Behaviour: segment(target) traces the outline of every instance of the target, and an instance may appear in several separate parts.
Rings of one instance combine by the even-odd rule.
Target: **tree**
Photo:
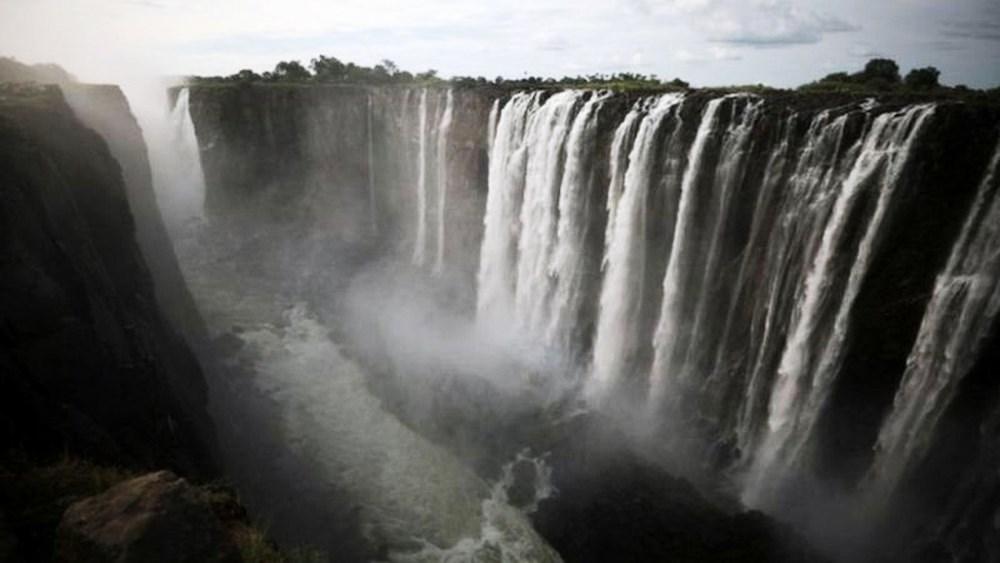
[[[890,59],[877,58],[869,60],[861,74],[862,82],[869,83],[878,83],[885,82],[891,85],[898,84],[901,80],[897,63]]]
[[[399,73],[399,67],[392,61],[388,59],[382,59],[380,66],[382,66],[391,77]]]
[[[939,85],[938,79],[940,75],[940,71],[932,66],[921,68],[917,68],[910,71],[906,76],[904,82],[908,88],[915,90],[931,90],[937,88]]]
[[[845,83],[851,81],[851,77],[845,72],[837,72],[826,75],[818,82],[831,83]]]
[[[283,81],[304,81],[312,77],[308,70],[297,61],[282,61],[277,64],[273,74],[276,79]]]
[[[317,58],[312,59],[310,65],[317,80],[322,81],[339,81],[344,79],[346,67],[343,63],[334,57],[329,57],[321,55]]]
[[[257,74],[253,71],[249,69],[244,69],[229,77],[232,80],[239,82],[255,82],[261,80],[261,76]]]

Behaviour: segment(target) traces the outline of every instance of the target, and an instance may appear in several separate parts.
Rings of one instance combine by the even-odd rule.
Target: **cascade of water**
[[[487,150],[488,154],[491,154],[496,134],[498,118],[499,118],[500,99],[495,99],[492,104],[488,119],[487,138]]]
[[[438,274],[442,273],[444,267],[445,253],[446,216],[448,184],[449,177],[448,170],[448,140],[453,118],[453,89],[448,89],[446,96],[446,103],[438,127],[437,150],[437,168],[438,194],[436,260],[434,266],[434,272]]]
[[[206,190],[199,146],[193,121],[190,112],[190,90],[185,87],[179,91],[177,99],[169,117],[171,135],[172,159],[171,176],[166,183],[169,184],[168,201],[160,203],[168,211],[167,215],[172,219],[171,223],[179,224],[192,219],[199,219],[203,217]]]
[[[682,191],[670,260],[664,280],[664,299],[654,359],[653,376],[658,386],[650,396],[657,408],[667,393],[675,403],[687,403],[688,411],[695,407],[703,417],[718,418],[720,413],[710,411],[700,395],[700,387],[706,384],[717,347],[720,343],[718,322],[733,296],[728,271],[735,251],[727,243],[731,238],[733,203],[743,179],[753,130],[763,100],[738,94],[719,100],[720,104],[728,99],[731,109],[728,125],[722,132],[717,161],[709,184],[699,187],[699,171],[689,168]],[[704,167],[701,159],[691,164]]]
[[[587,271],[587,261],[590,254],[585,244],[589,227],[594,221],[591,211],[591,198],[595,183],[594,172],[596,145],[598,138],[597,118],[603,104],[610,97],[610,93],[594,93],[576,115],[566,143],[564,170],[558,196],[556,240],[550,271],[553,281],[550,315],[546,333],[548,342],[565,350],[579,346],[583,338],[580,332],[580,313],[586,296],[583,288]]]
[[[520,209],[524,187],[527,158],[526,136],[529,117],[537,111],[540,101],[540,93],[516,93],[502,109],[499,115],[489,162],[488,189],[478,281],[477,314],[481,320],[489,318],[496,320],[509,315],[513,308],[516,279],[517,246]]]
[[[419,126],[417,186],[417,226],[414,245],[413,263],[417,265],[423,265],[426,259],[427,233],[426,217],[427,213],[427,168],[426,164],[427,154],[427,119],[428,115],[427,98],[427,88],[421,90],[419,106]]]
[[[375,186],[374,136],[373,123],[373,104],[372,95],[370,92],[367,97],[367,110],[366,115],[367,137],[367,151],[368,183],[369,207],[372,232],[378,234],[378,227],[376,201]]]
[[[1000,309],[1000,177],[998,171],[1000,148],[999,143],[980,185],[961,232],[953,247],[947,264],[937,278],[933,294],[927,306],[891,410],[881,426],[876,447],[876,456],[867,479],[872,490],[884,498],[892,492],[908,467],[924,456],[940,419],[956,394],[960,382],[969,371],[978,355],[988,331]]]
[[[754,446],[757,433],[767,415],[768,395],[792,313],[790,296],[801,290],[807,270],[807,257],[815,253],[833,198],[833,194],[860,148],[861,140],[849,148],[843,148],[845,128],[849,119],[846,114],[831,120],[830,113],[825,111],[818,114],[811,122],[783,193],[771,196],[769,190],[761,193],[767,197],[755,211],[754,222],[759,234],[750,241],[761,241],[752,247],[763,249],[761,273],[756,276],[768,280],[758,293],[751,295],[753,311],[749,320],[749,332],[745,341],[748,371],[736,422],[736,434],[740,451],[750,452]],[[768,177],[780,187],[783,173],[769,166]],[[772,166],[784,166],[783,159],[773,162]],[[759,257],[747,255],[747,261]]]
[[[792,469],[799,464],[816,422],[824,406],[841,359],[850,311],[870,262],[882,223],[908,159],[910,148],[934,109],[934,105],[921,105],[878,116],[865,136],[861,150],[848,176],[841,184],[802,289],[797,298],[791,329],[787,338],[768,405],[768,419],[763,439],[755,454],[744,496],[752,505],[761,502],[766,496],[765,484],[781,483]],[[839,284],[831,283],[837,276],[835,255],[849,235],[848,223],[866,188],[877,189],[878,197],[856,249],[846,282]],[[838,287],[843,289],[839,295],[831,291]],[[820,322],[825,318],[832,318],[832,322]]]
[[[650,375],[650,407],[657,409],[666,395],[672,366],[671,362],[681,331],[679,310],[683,296],[680,279],[687,257],[683,253],[689,246],[685,238],[690,236],[690,223],[696,219],[692,215],[694,209],[695,193],[701,172],[701,163],[716,122],[716,116],[724,98],[710,100],[704,109],[696,136],[689,152],[688,163],[683,179],[672,250],[663,283],[663,300],[660,317],[654,338],[654,360]]]
[[[587,392],[592,399],[600,401],[606,398],[627,374],[638,348],[640,337],[638,315],[644,300],[646,245],[647,198],[653,182],[652,176],[655,162],[659,154],[659,132],[668,116],[673,116],[677,124],[674,135],[680,131],[679,111],[683,96],[676,94],[667,94],[658,98],[651,107],[646,107],[650,101],[644,100],[633,107],[616,130],[611,149],[610,183],[607,202],[608,220],[605,237],[604,275],[593,355],[592,373]]]
[[[557,207],[566,154],[566,142],[579,102],[586,94],[581,91],[562,91],[550,97],[540,109],[531,116],[526,141],[528,149],[523,199],[520,217],[521,230],[518,245],[519,253],[515,299],[515,313],[521,327],[532,334],[544,337],[549,316],[552,285],[551,264],[557,238]]]

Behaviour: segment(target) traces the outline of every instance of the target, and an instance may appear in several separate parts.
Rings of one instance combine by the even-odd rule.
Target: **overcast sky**
[[[623,71],[681,77],[697,85],[764,83],[776,86],[798,85],[834,71],[859,69],[869,57],[884,56],[897,60],[903,70],[932,64],[942,70],[942,82],[980,87],[1000,85],[1000,0],[446,0],[0,0],[0,53],[28,62],[58,62],[85,81],[115,81],[136,70],[166,74],[228,74],[243,68],[268,70],[279,60],[297,59],[305,63],[319,52],[369,66],[386,57],[407,70],[437,69],[444,76],[460,75],[521,77],[527,75],[556,76]]]

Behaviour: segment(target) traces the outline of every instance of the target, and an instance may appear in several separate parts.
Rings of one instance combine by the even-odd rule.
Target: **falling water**
[[[547,341],[567,351],[584,340],[578,329],[583,325],[580,315],[585,297],[583,288],[587,271],[588,250],[585,245],[590,226],[594,223],[590,202],[595,183],[592,172],[598,134],[597,115],[603,104],[609,98],[610,93],[598,93],[592,95],[576,115],[566,143],[564,168],[558,196],[556,243],[550,271],[554,283],[550,315],[547,328]]]
[[[681,187],[681,193],[673,243],[676,249],[671,254],[663,284],[663,301],[660,318],[654,339],[655,353],[653,365],[650,376],[650,405],[654,408],[658,408],[667,390],[671,357],[680,337],[680,301],[683,297],[680,279],[685,260],[690,259],[682,254],[687,248],[685,237],[689,236],[689,223],[695,219],[691,215],[694,208],[695,191],[701,170],[701,161],[704,156],[706,146],[715,126],[716,116],[723,99],[719,98],[710,101],[704,110],[696,137],[691,147],[688,159],[688,167],[684,175]]]
[[[527,136],[527,160],[520,220],[521,230],[518,245],[519,253],[515,299],[515,313],[520,326],[536,336],[545,336],[551,302],[549,300],[552,280],[550,266],[557,238],[557,207],[565,157],[565,146],[579,102],[585,94],[580,91],[564,91],[551,96],[538,111],[531,115]]]
[[[766,493],[764,483],[779,483],[801,460],[804,448],[828,396],[841,359],[850,311],[870,262],[883,219],[891,202],[914,141],[934,109],[933,105],[922,105],[878,116],[867,133],[859,155],[847,177],[840,186],[802,292],[798,295],[793,326],[784,349],[771,395],[766,433],[756,454],[748,488],[744,493],[749,502],[758,503]],[[845,286],[840,295],[829,295],[836,266],[835,253],[848,233],[848,220],[866,188],[878,190],[878,199],[856,251]],[[820,319],[832,311],[833,324],[823,329]]]
[[[484,216],[484,231],[478,279],[477,314],[480,320],[502,320],[509,315],[513,308],[516,278],[517,243],[519,232],[518,220],[525,181],[527,150],[525,143],[529,116],[536,112],[540,102],[538,93],[515,93],[499,114],[490,157],[486,210]]]
[[[377,235],[378,229],[375,185],[374,135],[373,124],[373,102],[371,92],[367,97],[367,110],[366,115],[367,137],[367,153],[369,206],[372,232]]]
[[[446,211],[449,176],[448,171],[448,148],[449,134],[453,119],[453,90],[449,89],[446,96],[446,104],[438,126],[437,153],[438,208],[437,213],[437,232],[436,259],[434,267],[435,273],[439,274],[443,271],[445,257]]]
[[[428,111],[427,104],[427,89],[423,88],[420,95],[419,112],[419,136],[417,192],[417,228],[414,243],[413,263],[417,265],[423,265],[426,260],[427,230],[426,220],[427,210],[427,168],[426,164],[427,154],[427,115]]]
[[[497,124],[499,116],[500,100],[498,99],[493,102],[488,119],[487,138],[487,149],[488,153],[492,153],[493,144],[496,134]]]
[[[180,90],[176,101],[169,118],[171,135],[170,150],[172,154],[170,160],[171,165],[167,182],[167,190],[162,190],[157,195],[169,201],[161,202],[161,207],[169,211],[166,215],[172,219],[171,223],[183,223],[192,219],[201,219],[204,213],[205,191],[205,182],[201,162],[201,157],[196,133],[189,106],[190,92],[186,87]]]
[[[882,425],[876,447],[876,458],[868,478],[876,491],[885,496],[891,493],[907,468],[925,454],[938,423],[957,392],[958,385],[971,368],[1000,309],[1000,183],[997,172],[1000,150],[999,143],[985,177],[980,185],[959,237],[953,247],[948,262],[937,278],[933,294],[927,307],[891,410]]]
[[[667,94],[660,97],[648,111],[643,107],[649,100],[644,100],[631,109],[615,132],[610,158],[610,183],[607,202],[608,218],[605,238],[604,279],[600,300],[600,311],[595,339],[592,375],[588,390],[591,397],[598,400],[606,397],[635,366],[633,362],[640,345],[640,325],[638,318],[645,299],[646,238],[647,198],[653,182],[652,173],[659,153],[658,134],[669,116],[673,116],[677,124],[673,131],[674,136],[682,129],[679,110],[683,97],[676,94]]]

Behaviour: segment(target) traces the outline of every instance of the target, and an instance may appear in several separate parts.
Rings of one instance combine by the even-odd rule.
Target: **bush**
[[[914,69],[906,75],[904,82],[907,87],[914,90],[931,90],[937,88],[939,85],[938,79],[940,75],[940,71],[932,66]]]

